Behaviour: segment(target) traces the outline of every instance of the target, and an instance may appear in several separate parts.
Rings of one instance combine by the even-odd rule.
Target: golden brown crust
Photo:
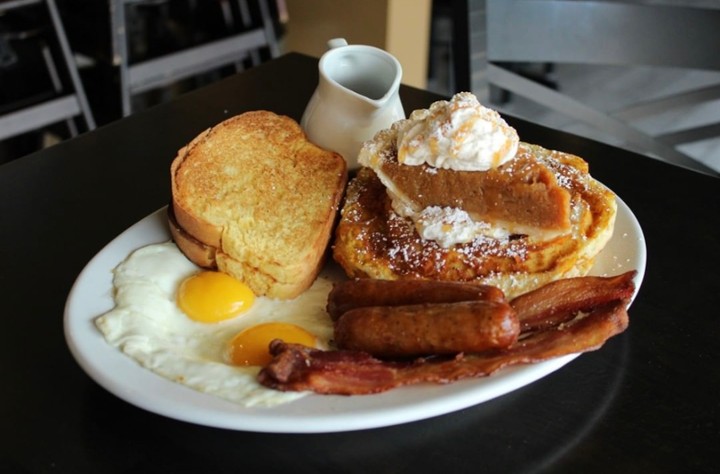
[[[213,269],[217,269],[216,260],[216,248],[205,244],[196,239],[182,228],[175,218],[172,206],[168,207],[168,223],[171,236],[173,240],[184,255],[191,261],[202,268]]]
[[[616,209],[614,194],[588,175],[586,162],[572,155],[530,146],[531,152],[555,174],[558,181],[571,193],[571,232],[544,239],[535,240],[523,235],[517,235],[504,239],[480,237],[466,244],[459,244],[445,248],[433,241],[424,240],[419,236],[410,220],[401,217],[394,212],[385,188],[373,171],[363,167],[348,187],[346,202],[336,233],[333,256],[351,278],[403,279],[422,279],[478,282],[499,287],[509,298],[538,287],[557,278],[584,275],[591,269],[595,257],[604,246],[612,233]]]
[[[346,164],[339,154],[322,149],[308,141],[299,125],[291,118],[264,111],[253,111],[231,118],[204,132],[179,152],[171,167],[172,193],[172,208],[179,230],[179,247],[190,257],[206,263],[211,256],[208,248],[215,249],[214,262],[219,270],[226,272],[248,284],[256,294],[280,298],[292,298],[309,286],[316,277],[329,240],[347,179]]]
[[[172,208],[175,220],[180,228],[184,229],[190,236],[204,244],[215,247],[219,247],[222,228],[204,220],[198,216],[194,211],[190,210],[189,205],[185,198],[185,194],[182,190],[182,184],[177,182],[176,178],[191,150],[207,136],[211,129],[207,129],[196,137],[187,145],[181,148],[171,165]]]

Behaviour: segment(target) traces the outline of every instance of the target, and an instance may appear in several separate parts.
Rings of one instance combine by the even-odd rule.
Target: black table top
[[[0,333],[0,472],[112,473],[117,472],[330,472],[547,472],[715,472],[715,454],[720,442],[720,381],[716,367],[720,360],[720,302],[717,271],[720,267],[719,180],[606,145],[508,117],[523,140],[580,155],[589,161],[593,175],[613,189],[635,213],[645,234],[649,257],[644,283],[630,311],[630,328],[598,351],[585,354],[541,380],[499,398],[451,414],[391,427],[332,434],[263,434],[204,427],[167,418],[136,408],[104,390],[82,371],[71,356],[63,336],[63,308],[72,283],[89,260],[124,229],[169,202],[169,165],[178,148],[204,129],[228,117],[251,109],[267,109],[299,119],[317,82],[316,59],[293,53],[231,78],[0,167],[0,281],[3,321]],[[405,86],[400,93],[406,110],[427,107],[438,96]]]

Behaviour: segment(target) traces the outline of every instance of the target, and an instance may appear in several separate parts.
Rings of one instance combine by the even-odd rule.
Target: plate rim
[[[312,394],[287,404],[273,407],[245,407],[170,381],[145,368],[106,342],[92,321],[103,312],[91,315],[89,309],[83,314],[83,291],[105,260],[114,261],[109,273],[127,254],[117,260],[112,253],[115,246],[142,246],[171,239],[167,227],[155,229],[155,234],[136,235],[142,228],[154,226],[152,220],[163,220],[168,206],[163,206],[127,228],[96,253],[80,272],[72,286],[65,304],[63,323],[66,343],[73,357],[87,375],[106,390],[123,400],[142,409],[174,419],[206,426],[246,431],[274,433],[319,433],[351,431],[389,426],[426,419],[456,411],[491,400],[530,384],[556,371],[581,354],[571,354],[538,363],[507,368],[489,378],[463,380],[447,385],[424,385],[403,387],[379,394],[353,397]],[[618,217],[622,216],[628,229],[624,233],[636,241],[635,290],[634,299],[638,293],[644,277],[647,258],[647,248],[641,226],[629,206],[617,195]],[[114,371],[119,366],[122,371],[130,370],[135,379],[150,383],[139,388],[119,380]],[[410,403],[383,407],[383,400],[398,398],[398,394],[412,395]],[[330,402],[320,404],[330,408],[321,416],[313,411],[313,403],[308,408],[308,400],[319,399]],[[96,348],[104,345],[112,355],[99,354],[110,361],[98,362]],[[345,414],[341,409],[349,403],[355,405],[355,410]],[[94,341],[87,341],[85,334],[95,329]],[[617,223],[611,241],[617,238]],[[108,295],[94,295],[102,299],[112,298]],[[146,393],[146,385],[157,392]],[[422,391],[431,395],[424,398]]]

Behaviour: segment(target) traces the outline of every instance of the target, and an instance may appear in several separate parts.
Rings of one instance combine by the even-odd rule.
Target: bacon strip
[[[629,300],[632,296],[635,288],[633,280],[637,272],[632,270],[614,277],[601,277],[591,276],[562,279],[547,284],[535,290],[514,298],[510,303],[518,316],[521,324],[521,331],[526,332],[556,326],[580,311],[585,311],[613,300]]]
[[[633,272],[617,277],[608,278],[588,277],[570,279],[557,284],[556,291],[549,291],[543,288],[527,294],[517,304],[521,320],[540,322],[527,326],[538,328],[525,330],[518,341],[508,349],[474,354],[459,354],[453,358],[428,357],[409,361],[383,361],[363,352],[349,351],[323,351],[275,340],[270,348],[274,360],[258,374],[258,380],[265,386],[284,391],[312,391],[322,394],[355,395],[377,393],[405,385],[427,382],[444,384],[463,379],[490,375],[504,367],[524,363],[533,363],[568,354],[596,350],[611,337],[624,331],[628,324],[627,306],[633,292],[627,293],[628,280],[631,289]],[[558,307],[544,300],[548,298],[557,300]]]

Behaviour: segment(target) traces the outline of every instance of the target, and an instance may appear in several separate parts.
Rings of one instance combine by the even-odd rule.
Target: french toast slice
[[[595,256],[600,252],[612,235],[616,211],[615,197],[612,192],[589,175],[587,165],[580,157],[525,144],[524,149],[529,158],[555,175],[555,179],[569,194],[569,214],[570,226],[567,232],[540,239],[521,234],[510,235],[506,238],[478,237],[466,244],[456,244],[446,248],[433,241],[422,239],[416,230],[412,221],[395,213],[385,186],[370,168],[362,168],[348,186],[346,200],[335,235],[333,256],[350,278],[403,279],[424,279],[475,282],[498,286],[509,297],[524,293],[559,278],[585,275],[593,265]]]
[[[285,299],[293,298],[310,286],[320,269],[347,180],[347,171],[344,159],[338,154],[321,148],[308,141],[300,127],[293,119],[266,111],[252,111],[233,117],[200,134],[187,146],[180,150],[171,167],[172,209],[170,227],[176,242],[185,255],[199,265],[219,269],[246,283],[256,294]]]

